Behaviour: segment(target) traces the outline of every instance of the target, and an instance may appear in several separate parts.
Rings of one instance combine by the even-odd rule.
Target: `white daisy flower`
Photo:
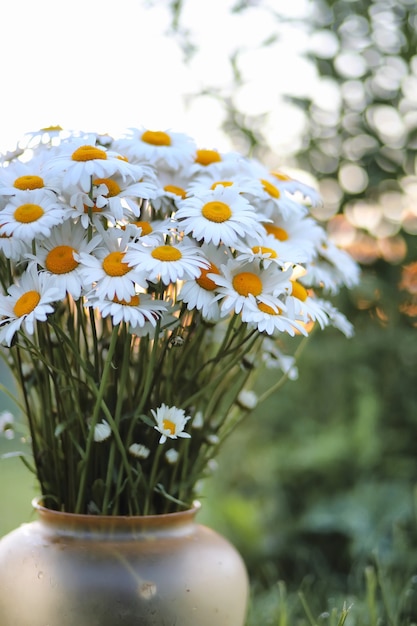
[[[152,281],[159,279],[166,285],[170,283],[175,283],[176,281],[199,276],[202,268],[208,265],[202,254],[201,250],[193,243],[185,240],[174,245],[163,244],[160,240],[154,240],[151,245],[150,240],[145,243],[139,241],[131,244],[126,254],[125,260],[132,268],[136,267],[145,272],[149,280]]]
[[[59,154],[48,162],[47,168],[50,173],[62,175],[62,187],[78,187],[83,191],[88,193],[91,188],[92,180],[99,178],[110,178],[117,173],[124,180],[129,179],[135,181],[139,180],[141,175],[141,168],[124,160],[118,153],[96,145],[96,136],[89,136],[66,142],[61,145]]]
[[[17,261],[25,256],[26,253],[30,251],[30,242],[20,240],[20,239],[12,235],[8,236],[0,232],[0,252],[8,259],[13,261]],[[1,217],[1,210],[0,215]]]
[[[144,460],[148,458],[150,454],[150,449],[144,445],[139,443],[134,443],[130,445],[128,450],[130,454],[136,458]]]
[[[257,263],[247,263],[243,264],[235,260],[231,260],[220,268],[222,274],[208,274],[210,278],[218,285],[218,299],[222,298],[221,310],[224,315],[233,310],[236,313],[241,313],[243,308],[249,302],[255,305],[262,303],[276,310],[285,308],[284,304],[280,301],[279,296],[287,293],[290,288],[290,277],[292,273],[291,269],[283,271],[275,266],[262,269]]]
[[[261,235],[264,231],[261,220],[266,220],[265,216],[257,214],[247,200],[233,187],[218,186],[213,190],[205,193],[200,196],[192,196],[179,203],[179,209],[176,214],[176,218],[185,234],[191,233],[197,241],[211,242],[215,245],[222,243],[228,246],[234,246],[247,235]]]
[[[203,244],[201,250],[204,254],[209,264],[207,267],[201,268],[201,274],[193,280],[188,280],[183,283],[177,298],[184,302],[189,310],[197,309],[201,312],[203,317],[206,321],[213,322],[217,321],[220,317],[220,305],[217,298],[217,284],[207,274],[220,274],[219,266],[231,257],[229,248],[224,246],[216,247],[210,244]]]
[[[320,245],[318,249],[318,257],[309,265],[308,272],[302,280],[303,284],[310,286],[321,286],[329,293],[335,294],[340,290],[341,286],[345,286],[351,289],[358,284],[360,277],[360,268],[348,253],[338,247],[331,241],[328,240]]]
[[[318,299],[318,303],[329,317],[329,323],[335,328],[339,330],[348,338],[353,337],[354,333],[354,327],[344,314],[339,311],[328,301]]]
[[[115,298],[111,299],[94,297],[87,297],[86,305],[93,307],[98,310],[103,318],[110,316],[112,317],[112,322],[114,326],[124,322],[132,326],[132,333],[139,327],[142,328],[147,321],[154,327],[161,316],[163,312],[167,311],[167,303],[160,300],[156,300],[149,295],[144,293],[136,293],[127,300]]]
[[[329,319],[320,301],[310,295],[308,290],[297,280],[292,280],[290,289],[285,299],[285,303],[287,308],[287,313],[290,318],[299,319],[305,323],[317,321],[322,329],[329,325]]]
[[[155,237],[158,241],[161,236],[169,235],[175,226],[174,222],[170,219],[160,220],[143,219],[140,215],[139,219],[135,219],[132,221],[128,221],[124,228],[132,228],[132,238],[137,239],[141,238],[142,242],[147,241],[149,237],[151,242]]]
[[[250,192],[247,195],[249,200],[255,207],[269,218],[281,217],[286,218],[294,214],[299,217],[307,213],[307,209],[305,205],[291,196],[281,184],[278,178],[271,173],[264,165],[255,159],[241,159],[240,165],[243,172],[260,182],[261,188],[254,193]]]
[[[283,308],[276,306],[273,307],[262,302],[254,303],[252,300],[246,303],[242,313],[242,320],[249,325],[257,328],[258,332],[263,332],[269,335],[273,335],[284,332],[291,336],[295,336],[296,332],[300,333],[306,336],[308,334],[304,326],[295,319],[283,314]]]
[[[154,428],[161,434],[159,441],[159,443],[166,443],[167,438],[174,439],[178,437],[185,438],[189,438],[192,436],[184,431],[186,424],[190,418],[190,416],[186,416],[184,410],[174,406],[170,407],[163,403],[155,410],[151,408],[151,412],[157,424]]]
[[[117,139],[113,144],[113,148],[126,155],[128,158],[137,162],[144,162],[164,167],[171,169],[176,170],[185,163],[192,163],[195,153],[196,147],[193,139],[187,135],[183,133],[174,132],[170,130],[151,130],[144,128],[132,128],[126,138]]]
[[[55,195],[43,189],[39,189],[31,191],[20,191],[14,196],[10,197],[9,201],[6,205],[0,212],[0,236],[4,235],[8,236],[12,235],[25,241],[30,241],[39,236],[48,237],[53,227],[62,222],[71,215],[71,209],[57,201]]]
[[[140,216],[140,207],[142,199],[148,199],[152,198],[156,195],[157,189],[156,182],[151,179],[150,169],[147,168],[148,172],[146,178],[143,170],[141,174],[139,182],[129,183],[122,180],[120,176],[115,175],[110,178],[98,178],[93,180],[92,197],[97,208],[109,207],[116,219],[122,219],[125,208],[129,209],[133,215]]]
[[[107,231],[101,231],[103,242],[101,246],[95,248],[91,254],[82,252],[74,257],[80,264],[80,273],[86,286],[94,288],[94,295],[100,299],[111,299],[116,297],[120,300],[129,301],[136,293],[136,284],[146,290],[147,282],[145,271],[131,266],[127,260],[127,247],[130,237],[129,233],[118,228],[111,228]]]
[[[186,188],[188,196],[193,195],[200,195],[205,192],[213,190],[217,187],[232,187],[242,193],[251,193],[255,195],[262,192],[263,187],[259,180],[241,173],[239,166],[240,160],[236,159],[213,164],[210,168],[204,170],[192,179]]]
[[[252,262],[257,261],[265,268],[272,264],[276,264],[280,267],[285,268],[292,264],[303,264],[308,258],[304,252],[300,247],[289,243],[285,245],[278,239],[272,236],[268,236],[266,230],[263,239],[248,237],[244,245],[236,245],[237,259],[241,262]]]
[[[17,160],[10,163],[7,168],[2,168],[1,172],[0,189],[0,195],[14,195],[19,191],[32,191],[38,189],[47,189],[52,192],[59,193],[59,189],[58,179],[52,177],[46,173],[43,169],[45,158],[33,156],[30,162],[24,162]]]
[[[185,187],[181,185],[176,176],[172,175],[170,183],[166,181],[158,187],[158,190],[155,196],[152,200],[152,207],[155,211],[159,211],[163,215],[169,215],[178,210],[179,203],[187,197],[187,191]]]
[[[43,239],[36,245],[36,255],[27,254],[27,258],[44,269],[45,275],[49,277],[49,284],[57,288],[60,293],[60,299],[64,299],[67,292],[76,300],[80,298],[83,290],[83,280],[80,270],[80,262],[74,257],[80,253],[89,254],[102,242],[101,236],[97,235],[88,242],[87,233],[81,225],[68,220],[53,229],[48,239]]]
[[[291,194],[299,194],[304,198],[308,199],[312,206],[320,206],[322,203],[322,198],[317,190],[309,185],[301,182],[280,171],[271,171],[270,173],[277,181],[277,187],[281,190],[287,191]]]
[[[190,178],[198,174],[217,166],[222,163],[238,161],[243,157],[238,152],[231,152],[223,153],[215,149],[199,148],[195,151],[193,163],[184,169],[185,174],[189,176]]]
[[[54,287],[50,287],[46,276],[42,273],[38,274],[34,268],[22,274],[19,284],[15,284],[9,287],[7,296],[0,294],[0,343],[10,346],[15,334],[22,327],[27,334],[33,335],[36,321],[45,322],[47,315],[53,313],[54,308],[51,304],[59,299],[59,291]]]
[[[289,218],[283,219],[276,218],[273,222],[264,223],[264,228],[267,235],[263,240],[263,245],[273,248],[278,245],[277,252],[297,263],[309,262],[317,256],[318,249],[327,238],[324,229],[313,219],[307,216],[305,218],[295,215]]]

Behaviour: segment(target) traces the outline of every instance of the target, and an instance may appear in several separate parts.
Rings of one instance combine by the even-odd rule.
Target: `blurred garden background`
[[[143,2],[149,13],[162,4],[168,17],[164,36],[175,42],[185,68],[200,67],[202,48],[216,45],[216,29],[228,39],[230,51],[193,85],[183,85],[187,106],[211,111],[227,144],[317,186],[325,199],[316,216],[328,226],[336,242],[355,257],[362,267],[361,285],[351,292],[338,294],[335,302],[354,324],[355,336],[349,340],[334,330],[314,333],[298,362],[298,380],[288,380],[279,393],[257,408],[222,449],[218,468],[203,486],[201,519],[231,538],[246,560],[253,588],[249,625],[360,624],[398,626],[417,623],[417,138],[417,6],[415,0],[304,0],[285,7],[280,0],[239,0],[224,3],[228,25],[198,17],[199,1]],[[32,515],[30,502],[37,489],[30,474],[15,451],[28,452],[19,432],[0,437],[0,491],[0,536]],[[297,63],[292,66],[284,52],[289,42],[298,49]],[[17,411],[5,392],[0,396],[0,411]],[[12,385],[5,366],[0,366],[0,381],[7,389]],[[258,19],[263,25],[256,37],[249,29]]]

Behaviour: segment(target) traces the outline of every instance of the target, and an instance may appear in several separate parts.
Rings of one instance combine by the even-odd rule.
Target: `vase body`
[[[248,594],[247,573],[241,557],[232,545],[219,534],[195,521],[196,509],[165,515],[134,517],[77,515],[57,512],[38,507],[38,519],[11,532],[0,541],[0,626],[244,626]]]

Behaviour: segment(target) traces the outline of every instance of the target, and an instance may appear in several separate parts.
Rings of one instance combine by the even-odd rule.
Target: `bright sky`
[[[14,0],[2,4],[0,16],[3,25],[1,42],[2,58],[1,70],[0,151],[12,149],[23,133],[56,124],[68,129],[118,133],[131,126],[146,126],[154,130],[171,129],[193,135],[202,146],[229,149],[228,139],[221,133],[222,107],[211,98],[200,98],[187,105],[187,96],[209,86],[222,87],[227,94],[231,76],[228,55],[243,44],[246,49],[242,64],[246,85],[234,96],[239,108],[248,113],[268,113],[268,128],[272,141],[280,145],[291,142],[302,121],[299,115],[282,102],[282,90],[300,95],[315,78],[312,68],[295,53],[305,45],[306,34],[286,27],[281,40],[265,50],[259,50],[258,44],[271,33],[271,16],[265,11],[254,8],[242,15],[233,15],[228,11],[235,2],[231,0],[187,0],[183,19],[200,50],[189,66],[185,64],[180,47],[173,37],[166,34],[170,19],[166,1],[116,0]],[[303,9],[306,0],[293,0],[291,10],[296,13]]]

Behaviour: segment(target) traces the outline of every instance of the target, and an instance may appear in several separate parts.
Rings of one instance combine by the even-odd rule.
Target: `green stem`
[[[86,444],[85,459],[80,478],[80,482],[77,500],[74,513],[81,513],[83,503],[85,497],[86,485],[88,470],[88,466],[91,454],[91,449],[94,439],[94,430],[97,423],[100,410],[104,396],[105,391],[109,381],[109,376],[112,360],[114,354],[118,336],[118,325],[113,328],[109,349],[104,367],[101,381],[97,395],[93,412]]]

